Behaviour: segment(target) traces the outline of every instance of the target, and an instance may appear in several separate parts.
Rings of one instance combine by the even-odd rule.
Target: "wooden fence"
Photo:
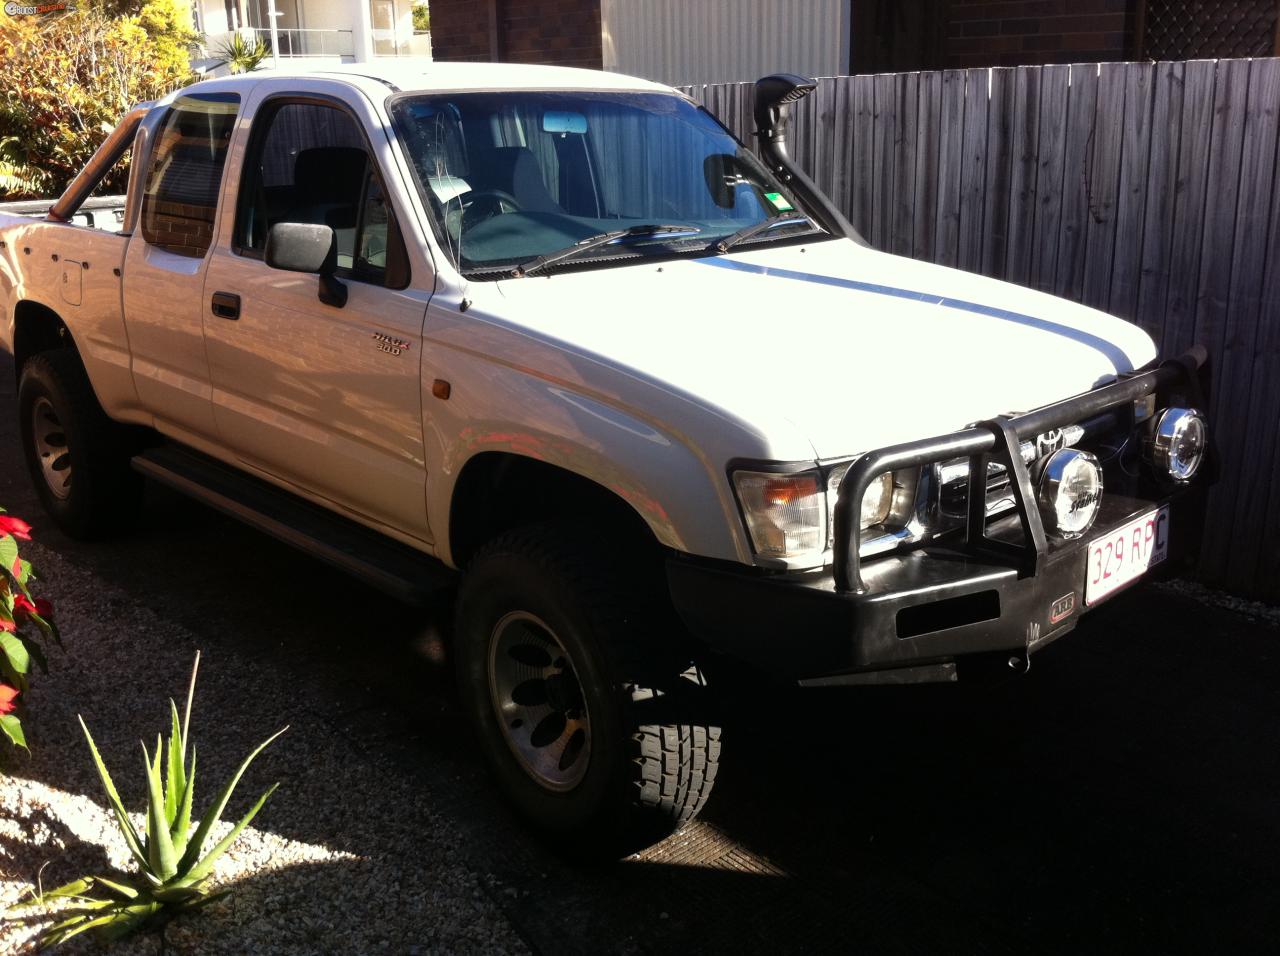
[[[1008,68],[830,78],[796,108],[791,146],[797,159],[877,248],[979,272],[1077,300],[1141,324],[1169,356],[1201,341],[1213,356],[1212,415],[1223,466],[1221,480],[1212,493],[1201,571],[1206,580],[1244,594],[1280,600],[1280,482],[1271,479],[1280,469],[1280,185],[1277,181],[1277,128],[1280,123],[1280,59]],[[687,89],[746,141],[752,143],[751,84],[720,84]]]

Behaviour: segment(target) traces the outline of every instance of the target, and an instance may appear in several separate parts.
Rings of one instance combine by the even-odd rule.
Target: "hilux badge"
[[[389,354],[398,355],[411,347],[411,343],[405,340],[397,339],[382,333],[374,332],[372,336],[378,349]]]

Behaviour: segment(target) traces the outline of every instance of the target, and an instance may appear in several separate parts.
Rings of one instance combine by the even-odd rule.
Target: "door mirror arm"
[[[331,226],[318,224],[281,222],[271,227],[268,233],[264,254],[265,262],[269,267],[286,271],[315,274],[319,277],[318,299],[323,303],[338,308],[344,307],[348,297],[347,286],[336,277],[337,261],[336,235]]]

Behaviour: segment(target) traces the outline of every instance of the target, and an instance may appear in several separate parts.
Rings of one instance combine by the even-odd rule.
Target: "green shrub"
[[[5,17],[0,31],[0,169],[0,196],[11,199],[49,197],[60,193],[82,167],[127,110],[139,102],[156,99],[191,80],[188,48],[197,36],[191,28],[189,9],[178,0],[150,0],[120,9],[92,2],[71,13],[54,18],[31,16]],[[127,172],[123,163],[110,175],[106,188],[122,192]]]

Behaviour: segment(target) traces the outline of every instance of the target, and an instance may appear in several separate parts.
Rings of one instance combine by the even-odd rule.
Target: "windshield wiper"
[[[715,242],[708,246],[708,251],[714,250],[722,254],[727,252],[733,247],[774,228],[789,224],[808,223],[812,224],[812,220],[806,216],[787,217],[779,216],[765,219],[746,227]]]
[[[515,267],[512,274],[516,277],[528,276],[549,266],[569,259],[619,240],[631,237],[649,237],[672,232],[679,233],[696,234],[702,232],[699,227],[688,225],[644,224],[603,233],[583,239],[572,245],[537,257]]]

